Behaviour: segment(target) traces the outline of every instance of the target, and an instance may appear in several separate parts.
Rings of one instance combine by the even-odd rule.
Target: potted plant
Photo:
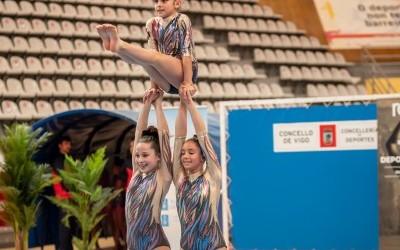
[[[53,181],[50,166],[43,164],[36,164],[33,160],[33,156],[38,150],[48,139],[49,133],[41,133],[40,129],[33,131],[29,125],[25,124],[14,124],[9,127],[5,125],[5,136],[0,138],[0,149],[4,157],[4,161],[0,166],[0,192],[3,196],[4,208],[0,214],[0,218],[8,225],[12,227],[15,235],[15,249],[22,250],[28,249],[28,237],[29,229],[35,226],[37,212],[40,204],[37,199],[45,187],[51,185]]]
[[[97,240],[100,235],[101,231],[93,232],[96,226],[102,219],[105,215],[101,214],[101,210],[123,190],[115,190],[108,188],[101,187],[98,183],[107,161],[104,157],[105,153],[105,148],[100,148],[90,155],[83,161],[75,160],[66,154],[65,164],[68,169],[59,171],[61,178],[71,197],[68,199],[58,199],[55,197],[46,197],[53,203],[65,210],[66,214],[62,221],[68,226],[68,219],[72,216],[76,218],[81,228],[82,233],[81,238],[73,237],[73,243],[78,249],[85,250],[94,249]]]

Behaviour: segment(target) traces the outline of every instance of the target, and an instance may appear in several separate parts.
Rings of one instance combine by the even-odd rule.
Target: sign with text
[[[358,49],[364,46],[375,47],[399,46],[400,42],[400,1],[396,0],[354,0],[350,1],[346,0],[314,0],[315,5],[328,41],[329,45],[332,49]]]
[[[274,136],[273,140],[274,144],[274,152],[285,152],[308,151],[337,150],[377,149],[377,120],[369,120],[355,121],[343,121],[321,122],[291,123],[283,123],[273,124],[273,132]]]

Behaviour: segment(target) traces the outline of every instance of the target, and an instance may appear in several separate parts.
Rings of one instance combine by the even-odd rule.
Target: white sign
[[[315,5],[327,38],[329,45],[332,49],[358,49],[363,46],[376,47],[400,46],[400,0],[319,0],[314,0]]]
[[[377,149],[377,120],[362,120],[360,121],[343,121],[321,122],[287,123],[273,124],[273,134],[274,152],[290,152],[313,151],[351,150],[370,149]]]

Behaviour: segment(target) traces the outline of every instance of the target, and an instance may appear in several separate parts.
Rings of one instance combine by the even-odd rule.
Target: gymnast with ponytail
[[[126,200],[127,242],[127,249],[132,250],[170,250],[170,245],[162,227],[160,219],[161,209],[161,205],[169,189],[172,179],[172,172],[171,153],[169,139],[169,131],[166,119],[161,106],[164,91],[153,89],[146,92],[143,98],[143,105],[140,112],[136,129],[134,146],[132,158],[134,173],[129,184],[126,196]],[[155,108],[157,121],[157,128],[152,126],[147,127],[149,112],[152,104]]]
[[[222,178],[221,168],[207,132],[205,124],[192,99],[189,88],[180,87],[180,96],[181,99],[175,126],[175,138],[173,162],[173,181],[176,188],[177,206],[178,214],[181,225],[181,235],[180,248],[186,250],[226,250],[226,245],[218,221],[218,205],[220,197],[221,182]],[[187,110],[189,111],[196,133],[194,137],[186,140],[187,126]]]

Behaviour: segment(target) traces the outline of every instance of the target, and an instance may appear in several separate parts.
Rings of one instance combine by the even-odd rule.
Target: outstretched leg
[[[136,62],[145,68],[152,67],[165,79],[167,80],[167,83],[171,84],[177,88],[179,88],[183,80],[183,74],[182,61],[179,59],[172,56],[166,55],[156,51],[147,49],[130,44],[121,40],[118,34],[116,27],[112,25],[105,24],[100,30],[102,31],[106,30],[109,39],[104,39],[107,43],[109,40],[109,50],[117,54],[122,58],[130,58],[131,60]],[[156,80],[157,84],[159,82]]]

